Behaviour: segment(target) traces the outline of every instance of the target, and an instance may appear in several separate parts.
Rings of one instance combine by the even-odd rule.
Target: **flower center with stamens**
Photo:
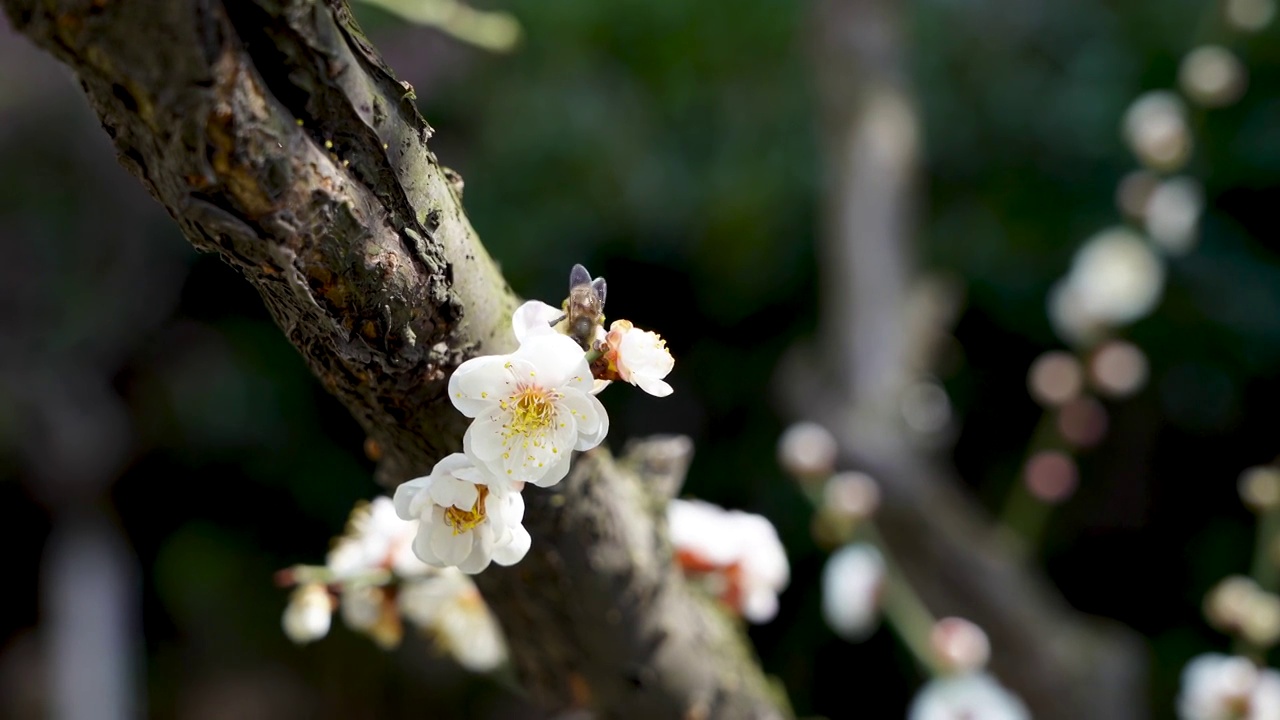
[[[516,393],[504,403],[504,408],[512,414],[508,429],[513,435],[532,435],[537,434],[551,427],[554,422],[556,413],[555,406],[556,392],[536,385],[520,386]]]
[[[478,498],[470,510],[464,510],[451,505],[444,510],[445,521],[453,528],[453,534],[455,535],[472,530],[486,519],[485,500],[489,492],[487,486],[479,484],[476,486],[478,493]]]

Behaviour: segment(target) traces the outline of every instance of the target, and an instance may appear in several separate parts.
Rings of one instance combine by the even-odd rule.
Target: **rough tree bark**
[[[165,207],[197,249],[218,253],[256,287],[272,315],[330,392],[340,399],[382,449],[379,479],[389,486],[424,472],[440,457],[459,448],[466,421],[445,398],[447,377],[466,357],[512,349],[509,316],[517,301],[463,215],[457,178],[439,165],[427,145],[432,132],[414,107],[412,89],[398,82],[357,28],[341,0],[2,0],[14,27],[72,68],[124,164]],[[481,574],[480,586],[509,634],[515,664],[535,700],[552,709],[587,708],[601,717],[780,718],[790,714],[753,659],[739,628],[687,590],[669,558],[661,514],[663,499],[640,484],[638,475],[672,477],[682,472],[678,442],[639,450],[634,468],[596,452],[579,458],[574,473],[552,492],[526,492],[528,525],[535,548],[521,564]]]
[[[991,668],[1025,700],[1038,720],[1138,720],[1145,716],[1145,658],[1137,635],[1116,624],[1076,614],[1018,547],[993,524],[947,466],[905,421],[900,407],[904,391],[930,366],[928,334],[940,332],[909,298],[916,281],[911,255],[919,157],[917,122],[902,39],[902,16],[906,7],[900,0],[824,0],[816,4],[815,47],[827,163],[824,234],[821,240],[823,300],[821,349],[809,358],[793,357],[782,399],[794,401],[793,413],[824,423],[840,439],[842,463],[866,470],[880,481],[884,497],[877,525],[904,573],[935,615],[961,615],[986,628],[993,646]]]

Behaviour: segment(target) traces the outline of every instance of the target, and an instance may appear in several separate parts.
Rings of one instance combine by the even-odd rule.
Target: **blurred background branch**
[[[817,4],[813,21],[823,147],[826,164],[819,276],[822,297],[819,350],[796,351],[780,372],[781,396],[797,417],[821,421],[839,438],[841,463],[869,472],[885,489],[878,522],[889,550],[935,616],[954,615],[969,618],[988,630],[993,648],[992,669],[1027,702],[1035,718],[1131,720],[1145,716],[1144,657],[1137,637],[1122,627],[1077,615],[1018,547],[967,494],[940,452],[947,445],[951,411],[941,388],[931,376],[939,343],[959,310],[958,290],[920,275],[913,253],[919,209],[919,124],[903,38],[903,3],[892,0],[825,0]]]

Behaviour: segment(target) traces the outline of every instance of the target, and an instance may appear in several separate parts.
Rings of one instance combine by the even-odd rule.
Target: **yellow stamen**
[[[447,507],[444,513],[445,521],[453,527],[453,534],[456,535],[473,529],[486,519],[485,500],[489,492],[486,485],[477,485],[478,496],[470,511],[463,510],[453,506]]]

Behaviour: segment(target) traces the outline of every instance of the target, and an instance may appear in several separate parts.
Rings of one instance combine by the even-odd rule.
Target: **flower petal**
[[[656,397],[665,397],[673,393],[673,388],[663,380],[648,376],[638,374],[633,376],[636,385],[647,393]]]
[[[500,415],[487,415],[478,418],[470,425],[464,435],[464,453],[478,463],[488,463],[500,457],[504,451],[504,445],[506,441],[504,423]]]
[[[528,337],[511,358],[528,361],[533,367],[534,375],[516,374],[522,380],[534,379],[544,387],[558,387],[566,384],[576,378],[583,378],[585,382],[590,383],[591,374],[582,349],[575,341],[565,335],[555,333],[546,335],[535,335]]]
[[[566,477],[570,468],[570,463],[571,453],[567,451],[563,451],[553,456],[557,459],[546,468],[543,474],[535,480],[530,482],[540,487],[550,487],[555,485]]]
[[[533,334],[555,333],[551,323],[564,315],[563,310],[539,301],[533,300],[526,302],[516,309],[512,317],[513,331],[518,342],[522,343]]]
[[[393,501],[396,507],[397,515],[405,520],[412,520],[421,518],[425,512],[429,512],[430,500],[430,488],[434,483],[434,479],[429,476],[408,481],[397,487]]]
[[[476,417],[497,403],[498,398],[508,396],[512,378],[507,366],[509,358],[504,355],[474,357],[461,364],[450,377],[448,389],[449,398],[456,408],[467,417]]]
[[[431,498],[434,503],[446,508],[451,506],[464,510],[468,510],[473,507],[478,498],[478,490],[475,484],[451,477],[439,478],[431,489]]]
[[[593,410],[598,423],[593,432],[585,432],[580,428],[579,435],[575,446],[575,450],[587,450],[598,446],[607,435],[610,427],[608,414],[598,399],[593,395],[586,395],[591,410]],[[582,411],[579,417],[584,418],[589,417],[589,411]],[[584,421],[580,418],[579,423]]]
[[[489,554],[481,552],[472,552],[466,559],[457,566],[462,572],[473,575],[481,572],[489,566],[492,558]]]
[[[459,470],[473,465],[472,461],[463,453],[451,453],[440,460],[433,468],[431,472],[431,476],[436,477],[452,475]]]
[[[474,541],[474,533],[468,532],[454,533],[454,529],[444,521],[432,528],[431,537],[431,548],[443,563],[450,565],[460,565],[472,552]]]
[[[493,555],[493,561],[504,566],[510,566],[520,561],[527,553],[531,546],[531,537],[522,525],[516,525],[511,529],[512,533],[511,540],[503,546],[495,548]]]

